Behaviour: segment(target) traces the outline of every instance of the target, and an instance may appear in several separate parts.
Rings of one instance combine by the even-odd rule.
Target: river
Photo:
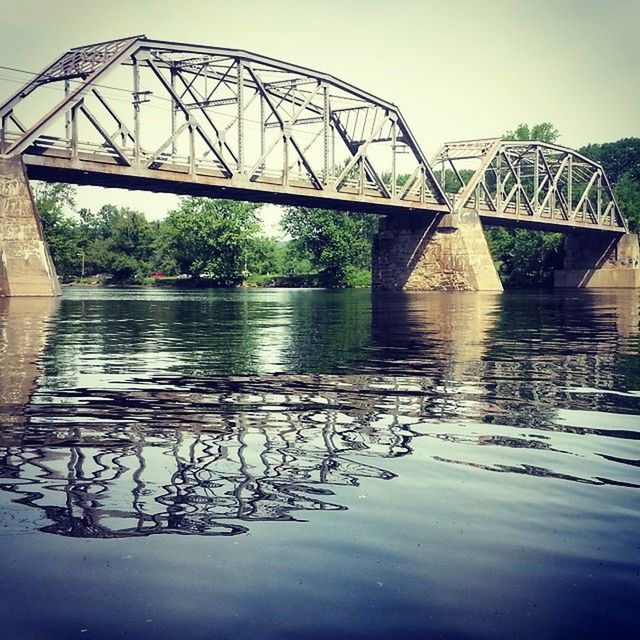
[[[72,638],[255,639],[636,639],[640,629],[640,300],[638,292],[373,294],[367,290],[336,291],[247,289],[209,292],[69,288],[61,300],[0,298],[0,638],[23,640]]]

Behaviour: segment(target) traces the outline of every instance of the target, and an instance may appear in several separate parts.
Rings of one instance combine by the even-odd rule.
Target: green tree
[[[162,227],[163,245],[177,265],[180,272],[189,274],[195,277],[206,276],[222,286],[236,285],[242,281],[244,271],[248,264],[249,253],[253,241],[260,228],[256,214],[257,205],[251,203],[193,197],[189,197],[182,200],[178,209],[170,212]]]
[[[109,274],[111,282],[119,284],[138,282],[151,270],[155,239],[152,227],[143,214],[125,207],[117,207],[113,205],[104,205],[95,215],[87,210],[81,211],[82,229],[85,240],[85,269],[87,274],[105,273]]]
[[[451,169],[446,169],[444,173],[444,182],[442,179],[442,175],[440,172],[437,176],[443,186],[445,192],[451,194],[456,194],[461,188],[463,186],[455,172]],[[462,169],[458,171],[460,176],[466,185],[475,172],[471,169]]]
[[[369,214],[346,213],[338,211],[300,207],[287,207],[282,220],[282,226],[287,233],[292,236],[292,248],[300,259],[309,258],[313,266],[322,272],[327,285],[337,287],[345,286],[355,271],[370,268],[372,241],[377,229],[377,217]]]
[[[579,150],[582,154],[594,160],[603,166],[611,183],[617,184],[626,173],[634,181],[640,181],[640,138],[626,138],[613,142],[598,144],[590,144],[583,147]]]
[[[293,241],[288,241],[283,248],[283,264],[282,273],[287,276],[291,276],[311,273],[317,268],[313,266],[309,253],[301,251],[299,246]]]
[[[590,144],[580,149],[581,153],[602,165],[614,189],[615,196],[622,213],[628,220],[630,230],[635,233],[640,232],[640,138],[627,138],[614,142],[599,144]]]
[[[508,140],[534,140],[551,143],[556,142],[560,135],[556,127],[547,121],[530,126],[528,124],[522,123],[512,131],[508,131],[503,137]]]
[[[522,287],[527,286],[553,286],[553,271],[563,267],[563,234],[540,232],[532,232],[525,229],[508,229],[497,227],[488,229],[488,236],[491,252],[503,281],[506,286]]]
[[[623,215],[628,220],[629,226],[629,230],[633,233],[640,233],[640,181],[633,178],[631,172],[627,172],[622,174],[614,189],[616,199]]]
[[[286,248],[282,242],[272,237],[260,236],[256,236],[248,246],[248,252],[247,263],[249,272],[257,274],[280,274],[284,272],[284,267]]]
[[[72,209],[75,205],[75,189],[72,185],[57,183],[35,183],[33,188],[35,201],[42,223],[44,235],[46,240],[59,277],[63,280],[68,280],[74,276],[79,275],[81,269],[82,241],[82,235],[77,222],[66,215],[65,209]]]

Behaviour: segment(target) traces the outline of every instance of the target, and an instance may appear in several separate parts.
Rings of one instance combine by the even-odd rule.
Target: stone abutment
[[[640,288],[640,249],[637,235],[629,233],[623,235],[583,231],[577,231],[565,235],[565,248],[564,269],[554,272],[554,283],[556,288]]]
[[[502,285],[491,257],[478,214],[466,212],[444,216],[439,220],[433,220],[419,214],[387,217],[381,220],[379,231],[374,241],[372,259],[372,272],[373,288],[380,290],[417,290],[502,291]]]
[[[0,297],[17,296],[58,296],[61,292],[54,265],[51,259],[44,237],[41,223],[27,176],[24,164],[20,158],[0,158]]]

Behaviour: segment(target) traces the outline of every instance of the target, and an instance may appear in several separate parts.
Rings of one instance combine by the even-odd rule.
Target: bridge
[[[54,295],[60,292],[27,180],[32,179],[375,213],[385,215],[374,249],[374,286],[378,288],[502,289],[482,232],[482,223],[562,230],[575,240],[565,285],[639,286],[637,238],[630,236],[602,167],[570,149],[544,143],[479,140],[445,144],[430,164],[397,106],[330,75],[245,51],[161,41],[136,36],[71,49],[61,55],[0,105],[0,295]]]

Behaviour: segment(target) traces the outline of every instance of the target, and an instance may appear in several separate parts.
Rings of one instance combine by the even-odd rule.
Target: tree
[[[248,269],[251,273],[262,274],[278,274],[283,273],[284,269],[285,255],[286,249],[283,243],[272,237],[260,236],[256,236],[249,245],[247,261]]]
[[[117,207],[113,205],[103,205],[96,215],[88,210],[80,211],[81,227],[85,249],[85,269],[87,274],[108,273],[111,283],[122,284],[138,282],[151,270],[155,240],[151,225],[142,213],[123,207]]]
[[[445,169],[443,182],[441,172],[437,177],[439,178],[445,192],[451,194],[457,194],[463,185],[460,180],[452,169]],[[460,169],[458,173],[466,185],[473,176],[475,172],[470,169]]]
[[[372,240],[377,228],[377,217],[370,214],[345,213],[337,211],[302,207],[287,207],[282,220],[282,225],[285,231],[292,236],[292,247],[300,259],[309,258],[313,266],[322,272],[327,285],[336,287],[345,286],[348,282],[349,276],[356,270],[370,268]]]
[[[530,126],[527,124],[521,123],[515,130],[507,132],[503,137],[507,140],[535,140],[550,143],[556,142],[560,136],[559,132],[555,126],[548,122],[544,122]]]
[[[640,138],[626,138],[615,142],[600,144],[590,144],[580,149],[581,153],[601,164],[614,188],[615,196],[623,215],[628,219],[630,230],[636,233],[640,232]]]
[[[579,152],[594,160],[603,166],[611,183],[617,184],[626,173],[633,181],[640,181],[640,138],[626,138],[614,142],[599,144],[590,144],[582,147]]]
[[[629,230],[633,233],[640,233],[640,181],[633,178],[631,172],[624,172],[615,186],[615,196],[623,215],[628,220],[629,226]]]
[[[491,252],[505,285],[518,287],[531,286],[553,286],[553,272],[563,266],[563,234],[542,232],[534,232],[523,229],[508,229],[497,227],[488,230]]]
[[[259,225],[256,214],[257,205],[249,203],[193,197],[189,197],[182,200],[178,209],[170,212],[162,227],[163,245],[165,249],[178,266],[179,271],[197,277],[205,276],[224,286],[236,285],[242,281],[244,271],[247,265],[250,247],[259,229]]]
[[[63,280],[67,280],[80,273],[81,268],[82,240],[80,231],[77,222],[65,215],[65,210],[75,206],[75,189],[72,185],[57,183],[36,183],[33,190],[36,206],[42,222],[43,232],[59,277]]]

